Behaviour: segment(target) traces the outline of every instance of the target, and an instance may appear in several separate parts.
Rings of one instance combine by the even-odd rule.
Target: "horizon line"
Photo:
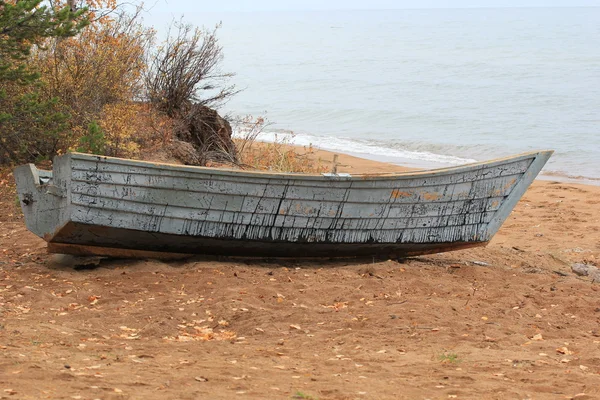
[[[270,10],[266,9],[248,10],[220,10],[202,11],[208,13],[242,13],[265,12],[296,12],[301,11],[305,12],[320,11],[386,11],[409,10],[462,10],[485,9],[535,9],[564,8],[600,8],[600,5],[581,5],[577,6],[565,5],[541,6],[531,5],[533,6],[477,6],[455,7],[410,7],[388,8],[324,8],[320,9],[316,8],[298,9],[280,9]]]

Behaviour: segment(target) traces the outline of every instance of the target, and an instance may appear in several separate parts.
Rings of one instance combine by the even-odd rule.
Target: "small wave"
[[[318,136],[306,134],[297,134],[281,131],[266,131],[257,136],[257,140],[267,142],[282,141],[291,145],[306,146],[312,145],[314,147],[330,151],[336,151],[344,153],[363,155],[369,158],[385,157],[387,161],[397,161],[400,163],[407,160],[411,160],[418,163],[429,163],[447,165],[460,165],[475,162],[478,160],[434,153],[426,151],[413,151],[401,148],[386,146],[382,144],[375,144],[364,141],[353,139],[328,136]],[[234,133],[234,136],[240,137],[239,133]]]

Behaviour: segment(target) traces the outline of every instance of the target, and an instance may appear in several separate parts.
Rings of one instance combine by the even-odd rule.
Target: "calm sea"
[[[322,148],[415,166],[434,167],[488,159],[536,149],[553,149],[557,151],[544,171],[600,183],[600,8],[505,8],[501,9],[449,9],[221,14],[222,26],[218,35],[225,52],[224,70],[238,73],[233,82],[245,90],[226,105],[225,111],[236,114],[266,115],[272,123],[263,139],[287,137],[294,143],[315,145]]]

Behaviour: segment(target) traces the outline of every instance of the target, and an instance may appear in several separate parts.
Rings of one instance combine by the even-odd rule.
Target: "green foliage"
[[[0,115],[0,163],[15,162],[30,162],[53,157],[66,139],[65,133],[68,126],[68,115],[62,111],[62,107],[57,99],[43,100],[34,86],[23,92],[23,88],[14,82],[6,85],[7,93],[0,101],[1,110]]]
[[[82,152],[101,155],[105,153],[105,150],[107,146],[107,141],[105,135],[100,126],[96,121],[92,121],[88,126],[88,130],[86,135],[82,136],[79,140],[79,146],[77,149],[78,152]]]
[[[39,0],[24,0],[10,1],[0,0],[0,163],[12,163],[33,161],[55,155],[66,128],[67,114],[61,111],[57,98],[41,98],[39,92],[40,86],[38,72],[29,67],[27,62],[33,48],[42,49],[47,39],[73,36],[88,24],[86,8],[73,12],[68,6],[56,10]]]
[[[8,80],[26,84],[34,82],[39,76],[36,72],[29,69],[25,62],[30,54],[33,46],[43,47],[45,39],[55,37],[64,37],[73,36],[89,23],[85,16],[87,12],[86,8],[73,12],[67,6],[57,11],[43,4],[42,0],[21,0],[14,2],[8,2],[4,0],[0,0],[0,82]]]

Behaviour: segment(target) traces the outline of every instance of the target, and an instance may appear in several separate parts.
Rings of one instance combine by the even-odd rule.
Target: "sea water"
[[[516,8],[235,13],[219,14],[222,26],[218,33],[224,54],[223,70],[237,73],[232,82],[244,90],[223,107],[225,112],[240,115],[266,116],[271,123],[261,138],[267,140],[287,138],[290,142],[420,167],[444,166],[494,158],[539,149],[555,149],[555,153],[545,169],[545,174],[562,175],[590,182],[600,180],[600,8]]]

